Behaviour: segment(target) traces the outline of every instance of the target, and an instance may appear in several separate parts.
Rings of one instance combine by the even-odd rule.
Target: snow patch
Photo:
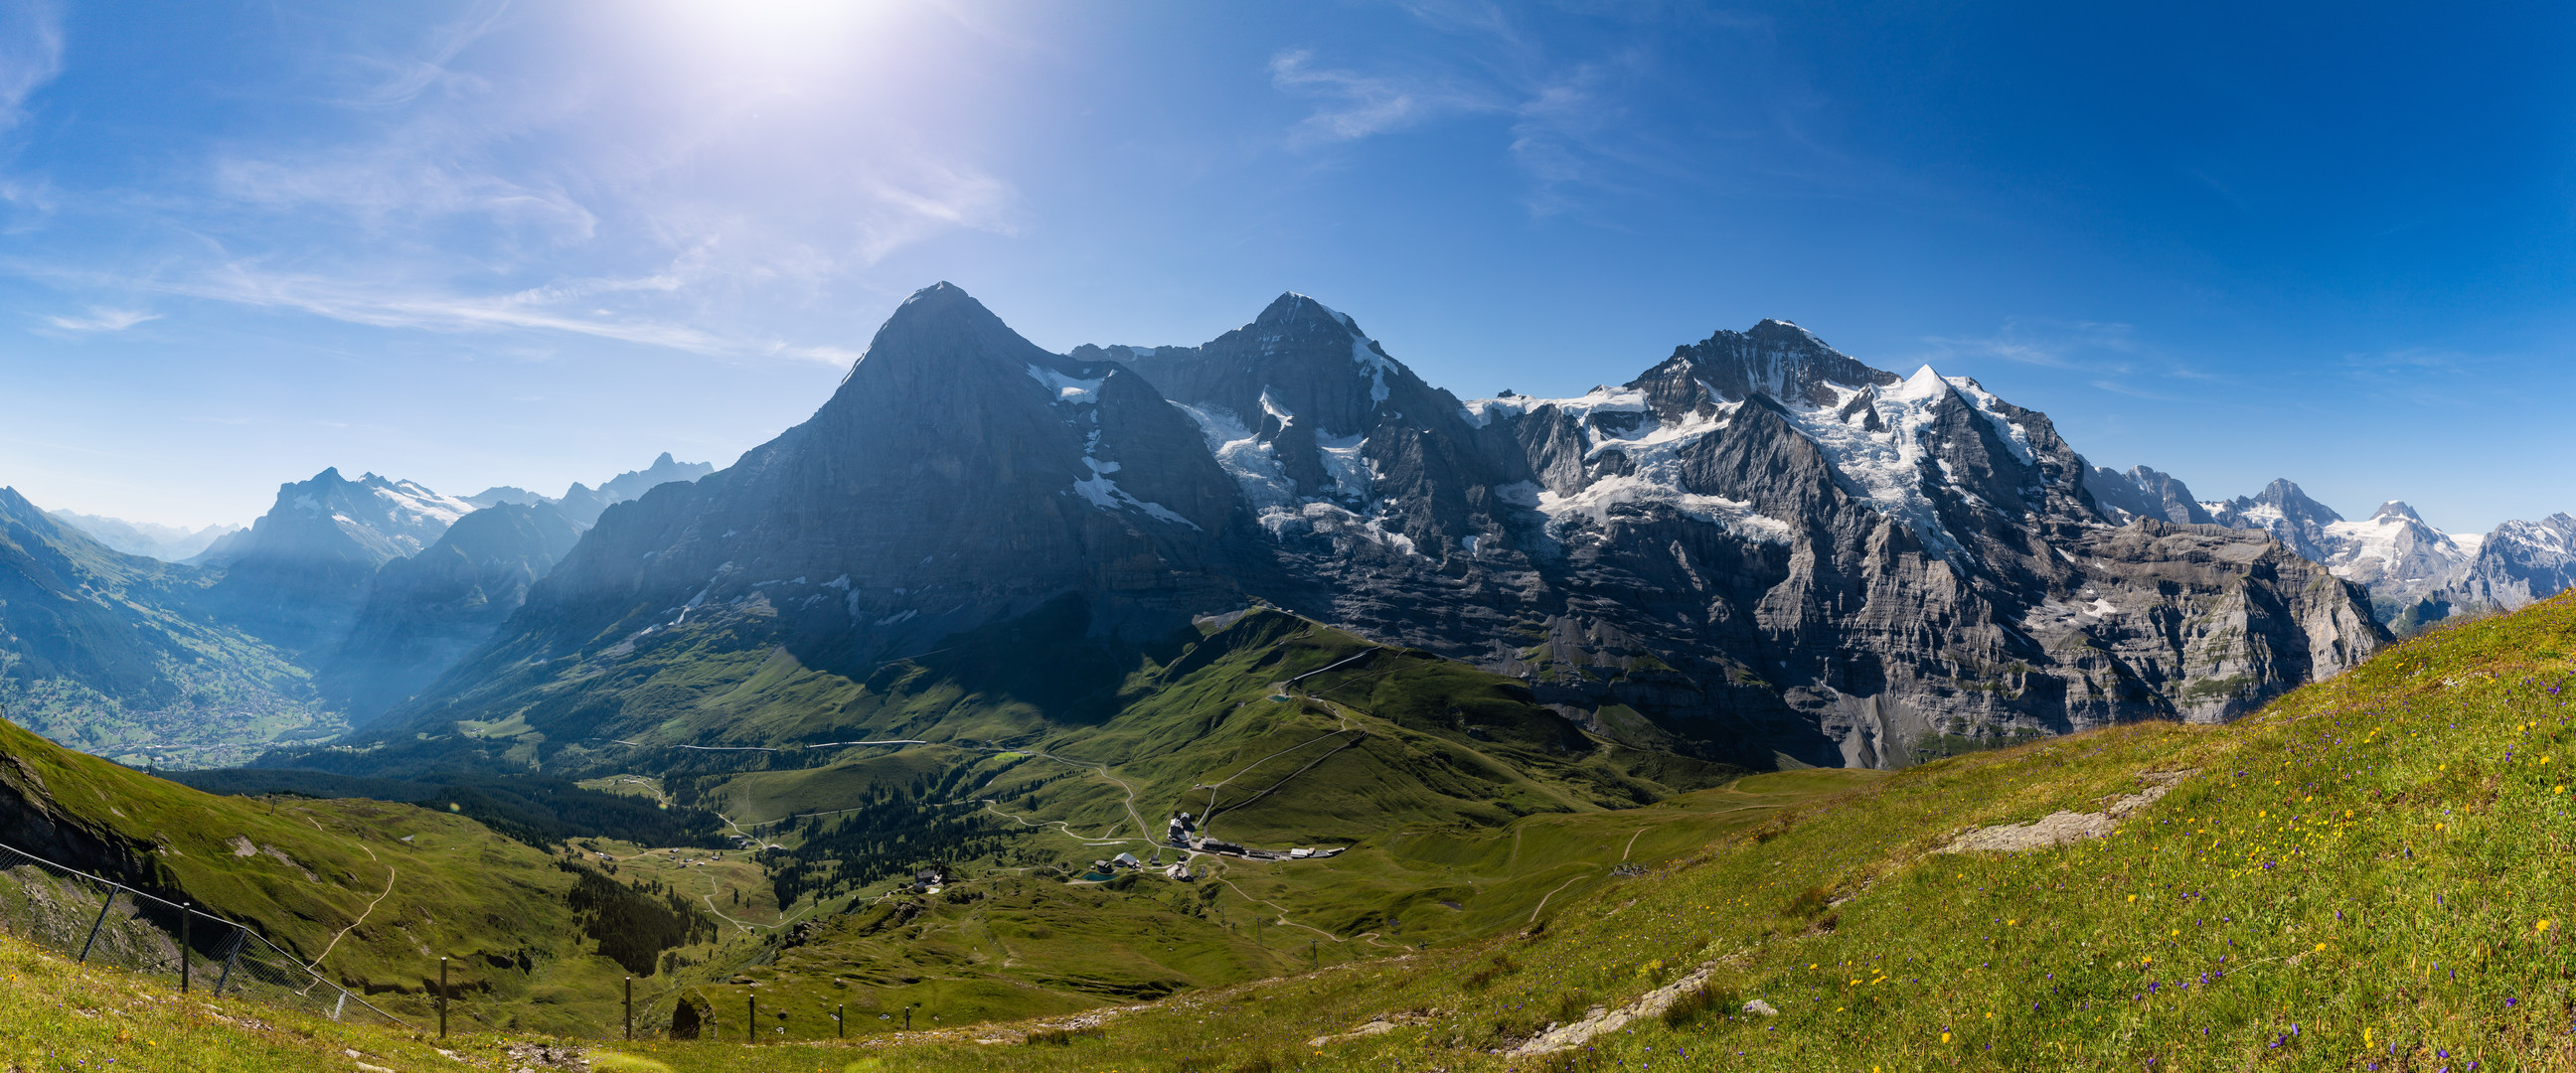
[[[1060,403],[1081,404],[1097,404],[1098,391],[1107,378],[1080,379],[1039,365],[1031,364],[1025,367],[1029,375],[1049,390],[1054,400]]]
[[[1317,437],[1321,463],[1339,494],[1347,499],[1368,500],[1378,477],[1374,465],[1364,456],[1365,436],[1353,435],[1345,437]]]
[[[1106,462],[1086,455],[1083,460],[1093,471],[1093,476],[1075,482],[1070,490],[1103,511],[1136,510],[1160,521],[1185,525],[1195,530],[1200,528],[1197,524],[1157,503],[1140,500],[1120,487],[1106,475],[1120,469],[1117,462]]]
[[[1175,402],[1171,404],[1197,421],[1209,448],[1222,469],[1235,479],[1255,511],[1292,504],[1297,500],[1293,483],[1286,477],[1273,445],[1262,441],[1229,411],[1213,407],[1202,409]]]

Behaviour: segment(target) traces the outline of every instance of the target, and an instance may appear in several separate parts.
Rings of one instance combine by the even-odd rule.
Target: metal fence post
[[[448,974],[449,958],[442,955],[440,967],[439,992],[437,1007],[439,1022],[439,1038],[446,1039],[448,1032]]]
[[[236,939],[229,949],[214,993],[215,997],[220,997],[249,933],[246,926],[237,924]]]
[[[91,950],[117,895],[123,892],[123,887],[116,887],[111,889],[103,901],[102,906],[79,956],[75,963],[84,963]]]
[[[184,995],[188,993],[190,985],[189,979],[191,964],[191,929],[193,913],[193,902],[183,902],[182,916],[180,992]]]
[[[624,1037],[629,1041],[633,1040],[632,991],[633,976],[629,975],[624,978]]]

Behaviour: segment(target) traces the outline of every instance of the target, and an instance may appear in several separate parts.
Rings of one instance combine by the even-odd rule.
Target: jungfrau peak
[[[1259,601],[1523,678],[1539,698],[1601,733],[1742,763],[1899,766],[1957,748],[2146,717],[2222,720],[2361,658],[2382,638],[2359,591],[2262,533],[2166,521],[2132,481],[2112,504],[2089,487],[2116,488],[2061,440],[2045,415],[2011,405],[1969,378],[1873,369],[1784,320],[1687,344],[1630,382],[1567,399],[1461,399],[1418,378],[1350,317],[1304,295],[1284,294],[1249,324],[1198,346],[1086,346],[1058,355],[1031,344],[957,287],[941,283],[906,300],[815,416],[716,474],[609,508],[486,648],[386,721],[384,747],[511,710],[557,742],[619,732],[653,715],[580,700],[598,682],[650,670],[666,646],[757,653],[861,681],[889,661],[979,629],[1086,646],[1111,668],[1197,617]]]

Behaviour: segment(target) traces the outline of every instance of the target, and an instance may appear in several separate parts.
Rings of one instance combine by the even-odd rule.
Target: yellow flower
[[[1941,1039],[1941,1042],[1946,1043],[1950,1042],[1951,1037],[1951,1033],[1947,1032],[1943,1032]]]
[[[2322,942],[2316,944],[2315,950],[2321,952],[2327,949],[2327,944]]]
[[[2363,1033],[2363,1040],[2365,1047],[2371,1046],[2372,1038],[2372,1029],[2366,1026]]]
[[[2552,922],[2546,919],[2542,919],[2537,922],[2535,929],[2537,931],[2545,931],[2549,929]]]
[[[2127,900],[2133,904],[2137,899],[2137,896],[2134,894],[2129,895]]]

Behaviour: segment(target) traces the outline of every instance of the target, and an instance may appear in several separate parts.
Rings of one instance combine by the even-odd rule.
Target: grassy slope
[[[1538,933],[1191,997],[1111,1022],[1104,1035],[1063,1046],[980,1046],[958,1039],[877,1052],[888,1070],[1227,1070],[1264,1058],[1275,1068],[1613,1068],[1663,1062],[1734,1069],[2123,1068],[2467,1069],[2563,1068],[2576,1061],[2565,927],[2573,909],[2565,766],[2576,761],[2575,696],[2576,598],[2420,637],[2226,728],[2140,725],[1928,764],[1642,877],[1614,881],[1548,912]],[[1617,1005],[1711,960],[1716,1011],[1676,1026],[1651,1021],[1551,1060],[1510,1062],[1485,1050],[1598,1004]],[[1962,827],[2029,820],[2135,790],[2140,772],[2199,769],[2108,839],[2016,855],[1931,854]],[[648,1052],[682,1070],[813,1069],[818,1054],[661,1044]],[[1308,1047],[1307,1039],[1410,1010],[1421,1020],[1359,1041]],[[1729,1017],[1732,1006],[1758,996],[1782,1010],[1777,1018]]]
[[[255,921],[271,942],[306,959],[323,953],[322,970],[399,1017],[420,1018],[431,1012],[422,987],[436,975],[438,954],[456,957],[455,980],[474,997],[457,1004],[457,1016],[496,1024],[587,1031],[615,1016],[612,995],[623,972],[588,953],[564,897],[575,881],[547,856],[461,817],[376,801],[283,799],[272,803],[207,794],[54,746],[14,726],[0,725],[0,780],[49,808],[56,819],[133,853],[160,877],[151,885],[233,919]],[[38,910],[16,889],[0,889],[0,913],[23,928]],[[235,838],[246,839],[255,852],[240,856]]]
[[[924,1001],[954,1020],[1022,1017],[1241,982],[1318,962],[1485,934],[1604,877],[1633,848],[1639,860],[1662,859],[1775,803],[1713,790],[1644,814],[1626,806],[1672,796],[1677,787],[1632,773],[1641,757],[1683,789],[1707,783],[1718,770],[1686,759],[1618,749],[1583,735],[1509,681],[1447,661],[1381,646],[1283,614],[1256,611],[1128,673],[1099,721],[1022,735],[1008,748],[968,740],[895,750],[853,749],[826,766],[754,772],[721,779],[714,793],[726,813],[755,829],[782,818],[848,808],[875,791],[966,769],[959,793],[1015,839],[1003,858],[963,862],[976,877],[886,923],[881,886],[790,907],[789,919],[817,922],[789,952],[715,951],[710,981],[741,974],[774,989],[779,1007],[881,1009]],[[1153,875],[1114,891],[1029,877],[1031,862],[1084,865],[1119,851],[1174,857],[1145,836],[1177,808],[1204,813],[1216,784],[1216,833],[1257,846],[1347,844],[1351,852],[1328,861],[1264,862],[1198,857],[1204,884],[1175,884]],[[855,702],[872,710],[991,713],[1001,706],[919,668],[894,668],[892,693]],[[777,922],[775,902],[704,867],[652,874],[749,922]],[[952,725],[873,723],[866,733],[944,735]],[[1270,701],[1283,681],[1360,657],[1300,683],[1291,702]],[[796,845],[795,827],[768,826],[763,837]],[[720,988],[695,990],[722,1011],[733,1007]],[[753,908],[733,909],[734,890]]]

